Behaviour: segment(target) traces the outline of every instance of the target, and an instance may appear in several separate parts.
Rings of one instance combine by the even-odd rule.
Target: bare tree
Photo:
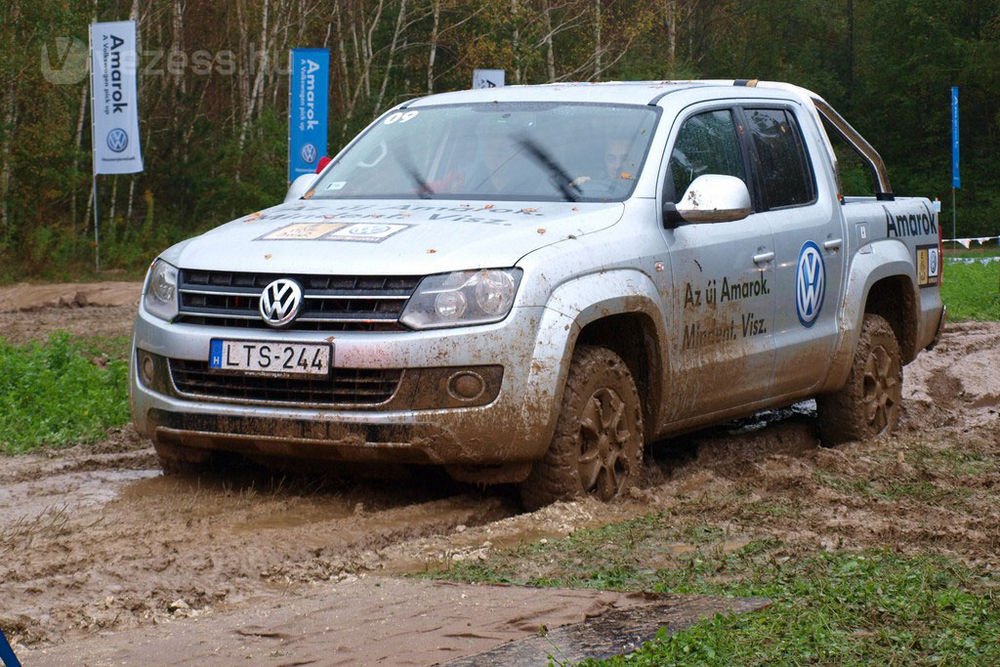
[[[346,108],[344,116],[343,132],[346,133],[349,122],[353,119],[363,95],[366,100],[371,99],[371,72],[375,61],[374,34],[380,23],[386,0],[377,0],[374,10],[369,12],[352,12],[349,20],[354,46],[356,81],[353,91],[346,100]],[[352,10],[358,9],[352,5]]]
[[[8,204],[13,174],[11,159],[11,136],[17,122],[17,95],[16,78],[12,76],[7,81],[1,80],[3,96],[2,107],[0,111],[0,136],[2,140],[0,144],[0,240],[5,241],[9,238],[11,226]],[[3,33],[6,38],[0,44],[6,53],[12,53],[16,31],[20,16],[19,0],[13,0],[8,9],[8,21]],[[0,71],[0,76],[9,74],[8,72]]]
[[[254,72],[253,84],[243,101],[244,103],[238,142],[238,153],[242,153],[248,132],[254,118],[255,111],[259,112],[263,102],[264,90],[264,81],[269,64],[269,13],[271,5],[271,0],[263,0],[259,51],[254,52],[251,45],[248,65]],[[236,180],[240,179],[240,167],[241,161],[237,159]],[[243,3],[237,0],[238,7]],[[246,46],[241,43],[241,47]]]
[[[552,82],[556,80],[554,45],[554,33],[552,25],[552,9],[550,0],[544,0],[543,10],[543,21],[545,29],[545,33],[542,39],[542,44],[545,48],[547,77],[547,81]]]
[[[593,74],[593,79],[598,79],[603,71],[602,63],[604,48],[602,42],[602,0],[594,0],[594,47],[592,60],[594,65]]]
[[[434,72],[436,56],[437,56],[439,31],[441,8],[441,0],[432,0],[432,27],[429,42],[429,51],[427,71],[427,94],[433,93],[434,87]]]
[[[399,8],[391,42],[388,49],[387,61],[385,66],[385,70],[380,90],[374,106],[376,111],[381,110],[392,68],[394,58],[403,28],[406,15],[407,0],[399,0]]]
[[[590,11],[588,6],[571,0],[556,4],[549,0],[544,0],[542,10],[542,23],[544,31],[535,48],[543,48],[545,53],[546,75],[546,80],[552,82],[566,79],[568,75],[558,75],[556,60],[556,38],[564,33],[571,32],[586,25]],[[571,58],[567,57],[565,61],[569,62]]]

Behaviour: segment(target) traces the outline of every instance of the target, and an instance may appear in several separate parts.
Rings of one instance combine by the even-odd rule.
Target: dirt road
[[[1000,454],[997,407],[1000,389],[1000,324],[950,325],[940,346],[905,369],[906,412],[900,434],[879,442],[820,449],[809,407],[653,446],[648,484],[629,499],[608,505],[587,501],[559,504],[531,514],[520,513],[513,494],[500,489],[482,493],[449,483],[438,474],[418,473],[391,481],[325,476],[280,476],[252,467],[221,477],[181,479],[161,477],[151,448],[126,427],[96,446],[0,460],[0,627],[34,663],[74,664],[68,656],[90,655],[95,665],[150,638],[160,625],[206,649],[220,626],[204,619],[242,619],[254,629],[217,656],[255,655],[275,664],[289,664],[289,655],[261,638],[274,623],[287,630],[295,615],[279,611],[294,601],[328,599],[320,592],[346,586],[368,591],[353,597],[370,601],[386,591],[374,576],[441,568],[460,560],[486,559],[496,547],[555,536],[657,510],[680,524],[714,520],[742,541],[776,536],[794,549],[888,547],[904,552],[935,551],[995,569],[1000,566],[1000,471],[986,464]],[[16,342],[42,337],[55,328],[96,335],[125,335],[129,330],[139,288],[132,283],[107,286],[76,286],[49,294],[28,288],[0,290],[0,337]],[[536,594],[511,602],[512,622],[471,633],[494,642],[533,630],[515,621],[560,609],[573,619],[628,603],[621,597],[587,597],[576,606]],[[455,609],[454,592],[430,588],[382,595],[382,617],[411,595]],[[416,612],[395,621],[393,637],[405,647],[427,617]],[[453,628],[444,634],[465,647],[457,653],[420,654],[427,663],[482,649]],[[764,501],[788,509],[769,517],[749,512],[747,503]],[[298,661],[317,646],[293,652]],[[920,493],[886,492],[902,486]]]

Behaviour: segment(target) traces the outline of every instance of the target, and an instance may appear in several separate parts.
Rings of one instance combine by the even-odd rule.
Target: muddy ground
[[[420,471],[389,482],[346,476],[280,476],[252,467],[222,477],[166,478],[160,474],[151,448],[128,427],[114,432],[98,445],[0,460],[0,625],[27,664],[108,664],[155,654],[172,663],[179,645],[223,663],[247,656],[272,664],[333,663],[328,647],[339,646],[345,663],[399,661],[399,650],[426,665],[483,650],[502,641],[634,603],[621,596],[571,595],[564,591],[510,598],[503,613],[474,607],[507,597],[381,577],[444,568],[455,561],[488,559],[497,547],[553,537],[655,511],[679,526],[709,524],[724,529],[720,550],[764,538],[779,539],[793,556],[797,550],[886,547],[905,553],[939,553],[995,571],[1000,565],[1000,421],[1000,323],[949,325],[941,344],[905,369],[905,415],[898,434],[876,442],[821,449],[809,406],[652,446],[647,483],[626,500],[606,505],[586,500],[522,514],[510,490],[483,492],[446,482],[440,475]],[[0,336],[13,343],[42,338],[56,328],[89,335],[128,335],[138,293],[136,284],[112,284],[35,288],[24,286],[0,289]],[[295,645],[295,630],[320,611],[339,620],[333,629],[315,621],[315,642]],[[652,567],[668,567],[685,544],[670,544],[659,554],[644,554]],[[335,635],[344,618],[368,618],[367,632]],[[331,611],[329,601],[339,587],[344,606]],[[416,636],[434,638],[424,654],[414,642]],[[415,598],[424,605],[413,610],[400,605]],[[218,638],[222,627],[230,629],[226,643]],[[380,626],[377,642],[366,640]]]

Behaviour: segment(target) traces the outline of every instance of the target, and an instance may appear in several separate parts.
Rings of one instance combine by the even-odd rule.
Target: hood
[[[295,201],[250,214],[171,248],[162,257],[180,267],[191,269],[279,273],[392,274],[424,275],[466,269],[513,266],[526,254],[559,241],[599,231],[616,223],[625,211],[622,203],[529,202],[469,203],[421,200],[380,200]]]

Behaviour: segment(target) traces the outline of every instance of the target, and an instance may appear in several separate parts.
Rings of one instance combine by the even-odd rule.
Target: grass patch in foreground
[[[666,515],[652,515],[631,521],[578,532],[564,539],[526,545],[496,552],[484,563],[459,564],[437,576],[456,580],[624,590],[644,590],[662,593],[768,597],[774,603],[769,608],[746,615],[716,616],[670,636],[663,633],[630,656],[604,661],[585,661],[584,665],[759,665],[782,664],[861,665],[879,664],[1000,665],[1000,585],[988,574],[940,556],[905,556],[886,550],[799,553],[774,539],[743,542],[719,531],[677,530]]]
[[[776,664],[883,665],[1000,665],[1000,605],[995,584],[964,566],[940,557],[905,557],[886,551],[859,553],[821,553],[799,560],[776,561],[757,566],[742,582],[725,585],[691,585],[692,592],[768,597],[774,602],[770,608],[752,614],[714,617],[673,635],[662,634],[631,656],[603,661],[585,661],[585,665],[753,665]]]
[[[945,262],[942,289],[942,298],[948,309],[948,320],[953,321],[974,320],[979,321],[1000,320],[1000,262],[978,263],[955,263]]]
[[[127,396],[127,362],[98,352],[94,344],[76,342],[66,332],[57,332],[44,344],[32,343],[22,346],[13,346],[0,339],[0,453],[24,453],[43,446],[63,446],[92,441],[104,434],[108,428],[126,424],[130,418]]]

